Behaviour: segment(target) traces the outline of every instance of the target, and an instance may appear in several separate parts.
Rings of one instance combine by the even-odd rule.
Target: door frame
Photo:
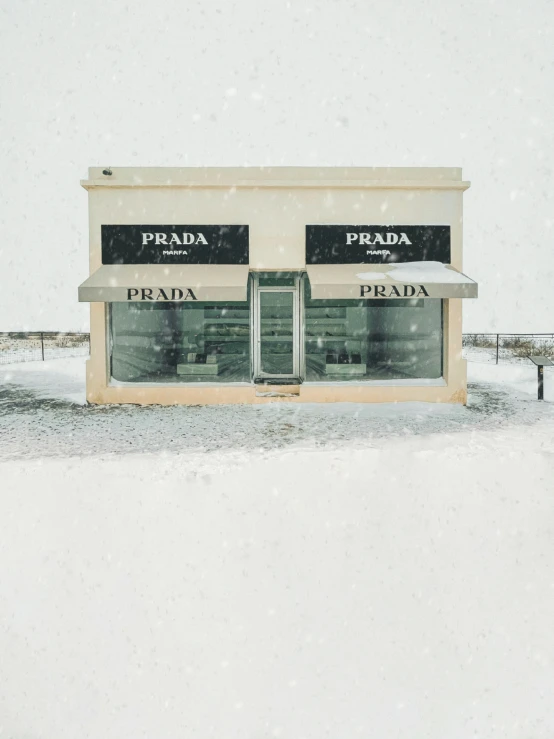
[[[285,380],[297,379],[302,381],[304,360],[303,341],[304,332],[302,316],[303,312],[302,307],[301,272],[295,276],[295,284],[290,286],[260,286],[257,273],[252,273],[252,292],[251,329],[252,375],[254,382],[258,380],[277,380],[281,378]],[[285,374],[273,374],[261,372],[261,345],[262,341],[260,307],[261,309],[260,293],[284,292],[293,294],[293,318],[292,322],[293,328],[292,342],[293,360],[293,372]]]

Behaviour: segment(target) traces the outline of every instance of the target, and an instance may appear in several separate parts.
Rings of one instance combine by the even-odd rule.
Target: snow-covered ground
[[[470,400],[466,408],[420,404],[195,408],[85,407],[82,358],[7,367],[0,369],[0,521],[0,736],[29,739],[203,738],[332,737],[551,739],[554,734],[554,498],[554,403],[537,403],[534,367],[470,365]]]

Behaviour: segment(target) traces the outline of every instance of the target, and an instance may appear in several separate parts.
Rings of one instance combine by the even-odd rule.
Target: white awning
[[[476,298],[478,293],[477,283],[453,267],[436,262],[411,262],[405,263],[370,265],[366,264],[312,265],[307,267],[312,299],[365,299],[448,298]]]
[[[207,302],[243,302],[247,300],[247,289],[249,265],[103,265],[79,286],[79,302],[141,302],[170,301],[179,302],[196,300]]]

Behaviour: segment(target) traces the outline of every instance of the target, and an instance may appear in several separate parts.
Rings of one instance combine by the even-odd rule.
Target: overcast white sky
[[[554,331],[554,199],[552,194],[554,153],[554,3],[550,0],[457,1],[447,0],[321,0],[317,2],[269,0],[141,0],[137,2],[106,0],[0,0],[0,258],[0,329],[87,329],[89,307],[77,304],[77,286],[88,274],[87,195],[78,185],[90,165],[132,166],[265,165],[460,166],[473,187],[465,194],[465,271],[480,282],[480,300],[465,301],[464,328],[469,331]]]

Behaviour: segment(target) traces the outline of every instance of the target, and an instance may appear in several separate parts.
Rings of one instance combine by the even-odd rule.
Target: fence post
[[[44,338],[43,333],[42,331],[40,335],[41,337],[41,343],[42,357],[42,361],[45,361],[44,350]]]
[[[496,349],[496,363],[498,366],[499,360],[499,334],[497,334]]]

